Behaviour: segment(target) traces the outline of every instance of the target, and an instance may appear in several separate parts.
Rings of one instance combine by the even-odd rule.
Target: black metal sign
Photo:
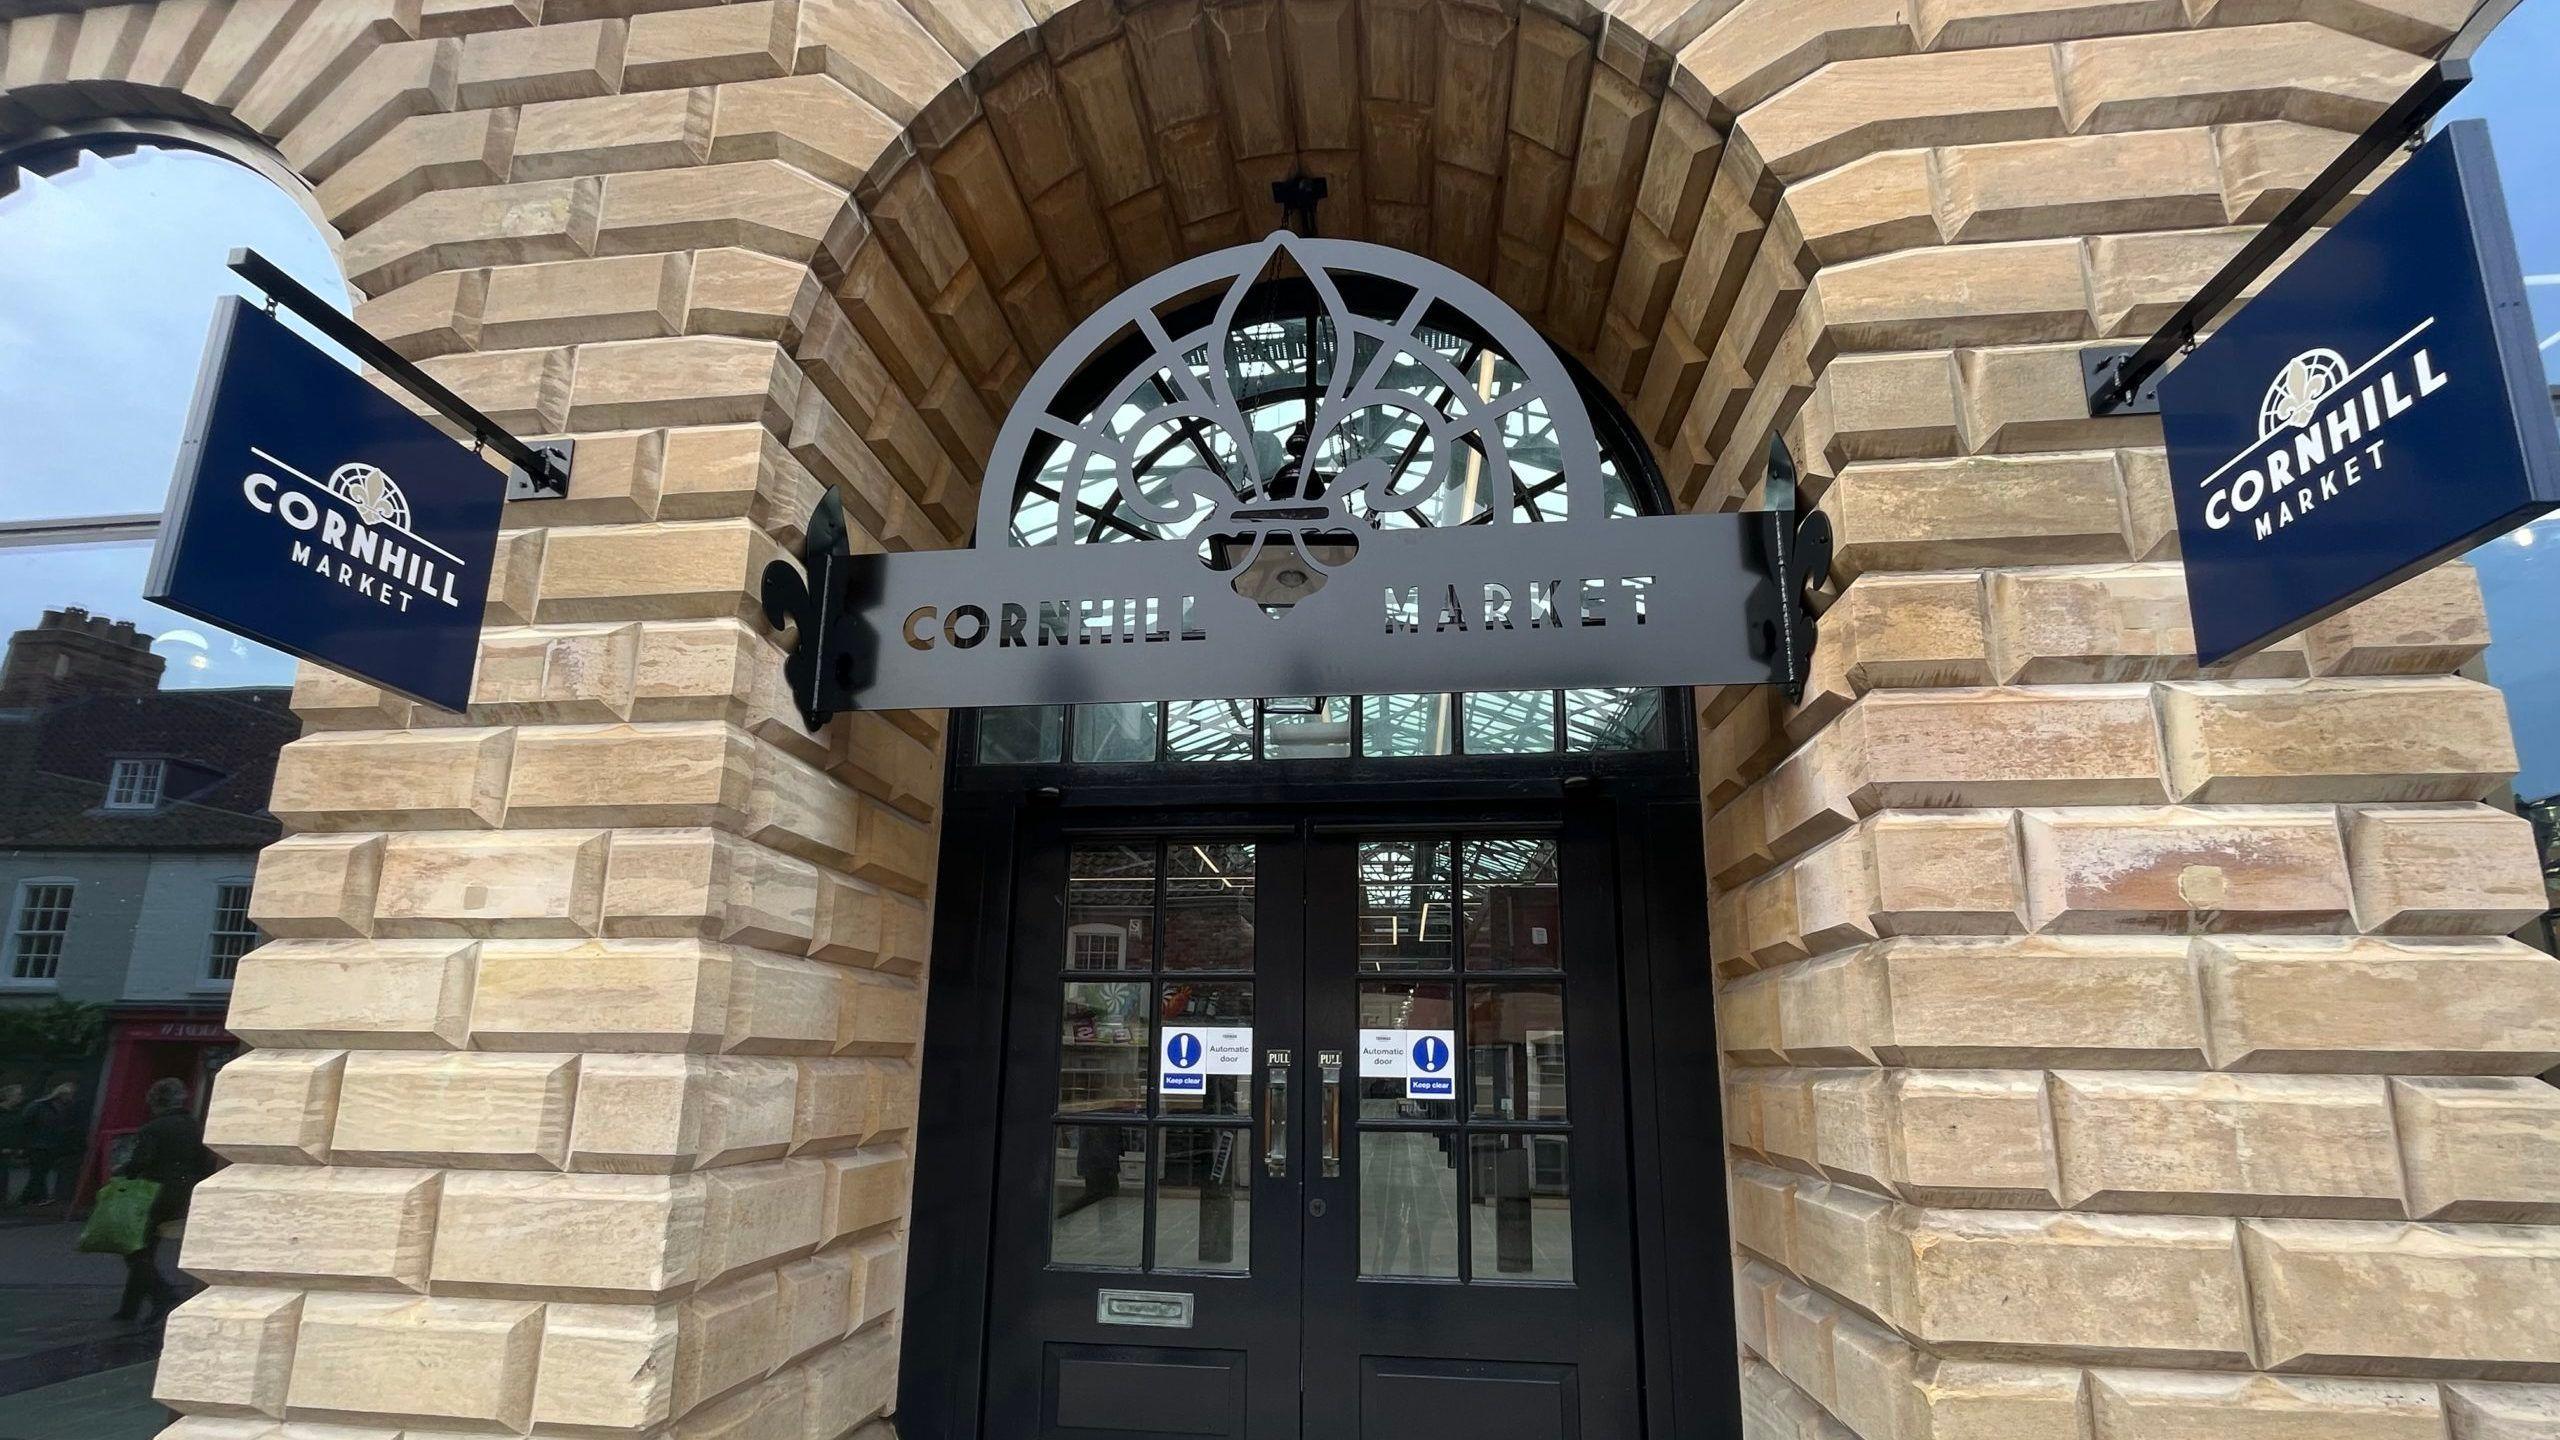
[[[805,570],[777,561],[764,576],[767,620],[800,631],[787,673],[811,725],[840,710],[1494,689],[1772,682],[1800,686],[1813,635],[1803,585],[1828,569],[1828,534],[1818,517],[1799,536],[1793,513],[1611,515],[1592,420],[1563,362],[1529,324],[1482,287],[1433,263],[1382,246],[1281,235],[1177,264],[1126,292],[1074,331],[1030,381],[999,435],[982,488],[974,549],[854,555],[832,494],[812,522]],[[1291,330],[1253,309],[1258,281],[1287,261],[1306,279],[1307,315]],[[1541,490],[1561,490],[1555,513],[1512,503],[1530,479],[1520,450],[1535,431]],[[1025,527],[1018,507],[1026,485],[1047,498],[1046,523]],[[1089,361],[1118,356],[1117,382],[1095,395]],[[1256,360],[1275,344],[1295,345],[1287,376]],[[1461,353],[1428,339],[1461,328],[1477,339]]]

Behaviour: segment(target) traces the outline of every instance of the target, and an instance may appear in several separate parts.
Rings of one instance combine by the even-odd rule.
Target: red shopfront
[[[203,1116],[212,1076],[240,1050],[239,1042],[224,1028],[222,1008],[193,1006],[121,1007],[111,1016],[105,1064],[99,1087],[99,1097],[74,1203],[83,1207],[123,1157],[132,1136],[149,1117],[146,1095],[151,1085],[164,1078],[177,1078],[186,1084],[194,1113]]]

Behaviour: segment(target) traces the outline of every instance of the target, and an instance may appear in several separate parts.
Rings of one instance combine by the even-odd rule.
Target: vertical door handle
[[[1284,1049],[1273,1049],[1266,1052],[1266,1090],[1261,1118],[1265,1170],[1270,1176],[1286,1178],[1288,1172],[1287,1137],[1287,1107],[1291,1051]]]
[[[1337,1050],[1319,1051],[1319,1066],[1322,1089],[1321,1145],[1320,1170],[1323,1178],[1339,1178],[1340,1172],[1341,1077],[1343,1054]]]

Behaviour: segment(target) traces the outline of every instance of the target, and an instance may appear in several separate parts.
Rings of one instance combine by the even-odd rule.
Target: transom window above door
[[[1556,425],[1544,397],[1520,398],[1524,372],[1472,323],[1445,303],[1430,304],[1409,334],[1414,356],[1386,367],[1380,384],[1403,403],[1367,409],[1320,438],[1309,435],[1336,352],[1336,322],[1303,278],[1289,274],[1256,284],[1229,328],[1229,386],[1251,432],[1240,438],[1217,426],[1153,423],[1175,394],[1175,379],[1142,343],[1106,347],[1060,393],[1073,398],[1070,430],[1128,441],[1127,477],[1072,444],[1034,443],[1016,477],[1010,539],[1018,547],[1057,543],[1064,523],[1075,543],[1135,543],[1187,532],[1195,517],[1142,514],[1149,501],[1174,509],[1183,484],[1209,472],[1249,501],[1283,503],[1384,467],[1386,492],[1413,503],[1367,517],[1384,530],[1491,524],[1488,446],[1501,451],[1513,523],[1554,524],[1569,513]],[[1401,761],[1437,757],[1542,756],[1664,751],[1680,741],[1677,711],[1659,688],[1387,694],[991,708],[971,713],[963,756],[979,766]],[[1575,372],[1600,444],[1601,496],[1611,517],[1663,512],[1669,504],[1650,457],[1614,398]],[[1327,547],[1355,536],[1323,534],[1275,539],[1244,564],[1258,599],[1275,612],[1321,584],[1339,557]],[[1368,286],[1346,282],[1337,300],[1363,317],[1400,318],[1414,299],[1411,291],[1372,277]],[[1166,328],[1179,335],[1192,327],[1187,310]]]

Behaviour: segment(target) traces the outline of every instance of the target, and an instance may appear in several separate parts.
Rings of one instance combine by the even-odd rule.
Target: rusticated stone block
[[[574,1056],[357,1052],[346,1059],[331,1144],[337,1163],[492,1168],[559,1168],[565,1164],[578,1061]]]
[[[834,965],[740,947],[729,950],[732,976],[722,1048],[731,1053],[823,1055],[834,1049],[850,973]]]
[[[546,434],[562,429],[572,370],[571,356],[566,349],[552,348],[443,355],[421,362],[421,369],[492,420],[516,433]],[[423,403],[411,400],[410,408],[459,440],[469,440],[462,428],[433,414]]]
[[[2052,1105],[2066,1206],[2094,1210],[2397,1217],[2404,1212],[2400,1171],[2386,1086],[2379,1078],[2137,1074],[2062,1072],[2052,1078]]]
[[[180,1263],[191,1273],[212,1282],[252,1284],[298,1281],[342,1288],[425,1291],[441,1178],[430,1171],[236,1164],[201,1182],[194,1193]]]
[[[1972,144],[2058,135],[2066,129],[2051,54],[2038,46],[2004,49],[1848,60],[1829,65],[1753,109],[1741,127],[1777,178],[1791,183],[1888,145],[1895,147]]]
[[[1828,343],[1848,352],[2018,344],[2079,339],[2090,332],[2089,295],[2080,246],[2076,241],[2054,240],[1904,250],[1825,269],[1813,280],[1813,295]]]
[[[796,61],[797,0],[750,0],[746,3],[652,11],[634,15],[629,23],[624,82],[633,89],[712,84],[787,75]]]
[[[241,1055],[223,1068],[212,1094],[204,1127],[204,1142],[231,1161],[283,1164],[327,1163],[346,1052],[337,1050],[260,1050]]]
[[[2139,803],[2159,799],[2158,745],[2146,693],[2137,686],[2088,686],[2045,689],[1966,689],[1925,692],[1872,691],[1856,706],[1854,729],[1843,722],[1821,738],[1861,749],[1854,772],[1862,780],[1850,797],[1860,810],[2050,803]]]
[[[621,86],[626,36],[625,22],[615,18],[476,33],[464,42],[459,81],[459,99],[464,108],[482,108],[608,94]]]
[[[524,1431],[529,1421],[543,1321],[543,1306],[516,1301],[315,1295],[306,1300],[295,1349],[287,1406],[293,1416],[381,1424],[384,1420]]]
[[[605,180],[596,250],[610,255],[737,245],[805,263],[815,255],[847,202],[842,190],[790,166],[771,161],[748,162],[622,173]]]
[[[571,1141],[571,1168],[582,1171],[662,1173],[781,1157],[793,1137],[796,1067],[790,1059],[664,1055],[591,1055],[582,1059],[580,1089]]]
[[[707,1240],[703,1181],[689,1176],[458,1173],[448,1176],[437,1222],[432,1277],[437,1293],[652,1302],[688,1291],[701,1277],[699,1249]]]
[[[641,526],[603,526],[553,532],[547,541],[538,613],[544,621],[743,618],[753,613],[763,568],[783,552],[760,528],[740,520],[704,520]]]
[[[316,184],[407,116],[452,109],[461,45],[450,39],[421,39],[380,45],[356,63],[345,79],[282,137],[277,149],[301,176]]]
[[[586,345],[579,350],[577,375],[569,415],[572,429],[605,429],[660,425],[712,425],[753,422],[779,432],[787,429],[798,396],[799,374],[779,347],[760,341],[710,335]]]
[[[1937,150],[1939,224],[1949,240],[1969,243],[2134,230],[2165,230],[2224,224],[2220,174],[2210,132],[2200,129],[2056,138]]]
[[[1924,813],[1880,813],[1865,823],[1876,879],[1876,923],[1879,934],[1999,934],[2023,931],[2025,903],[2012,818],[2008,812],[1991,810],[1936,810]]]
[[[475,269],[430,274],[379,297],[359,302],[354,315],[359,324],[414,361],[475,349],[479,343],[480,317],[485,297],[486,271]]]
[[[2316,673],[2327,675],[2446,675],[2474,660],[2491,640],[2476,571],[2467,562],[2444,563],[2312,626],[2303,637]]]
[[[2315,1434],[2345,1440],[2437,1440],[2445,1434],[2444,1411],[2435,1386],[2418,1382],[2208,1375],[2102,1370],[2091,1374],[2089,1400],[2096,1433],[2105,1440],[2286,1440]]]
[[[2113,458],[2102,453],[2028,457],[1982,457],[1895,464],[1850,464],[1822,495],[1816,507],[1831,518],[1837,537],[1836,573],[1851,580],[1868,572],[2126,559],[2122,481]]]
[[[800,1358],[850,1332],[853,1327],[854,1270],[860,1259],[851,1249],[838,1249],[791,1262],[776,1271],[780,1292],[786,1362]]]
[[[1929,150],[1890,150],[1861,157],[1826,173],[1797,182],[1786,189],[1782,202],[1785,216],[1792,217],[1804,256],[1827,267],[1895,251],[1935,246],[1945,242],[1935,215]],[[1759,220],[1747,208],[1737,217],[1715,202],[1722,190],[1710,194],[1710,209],[1692,241],[1692,257],[1738,242],[1760,243]],[[1680,282],[1682,292],[1707,282],[1698,272],[1717,268],[1715,260],[1694,258]],[[1689,313],[1675,291],[1671,319],[1684,323]],[[1744,221],[1744,235],[1730,239],[1725,225]],[[1708,302],[1705,317],[1713,321],[1719,308]]]
[[[164,1332],[162,1361],[152,1389],[152,1397],[166,1406],[203,1414],[258,1415],[281,1419],[304,1294],[294,1290],[216,1286],[197,1293],[169,1315]]]
[[[1873,1047],[1881,1063],[1932,1066],[2040,1066],[2182,1068],[2202,1065],[2206,1040],[2189,956],[2178,943],[2130,939],[2041,937],[2015,940],[1889,939],[1870,949],[1888,994],[1890,1029]]]
[[[396,125],[387,136],[362,149],[316,187],[316,198],[323,211],[344,234],[362,230],[430,189],[493,186],[508,178],[517,113],[506,109],[412,116]]]
[[[490,272],[487,293],[480,310],[480,335],[489,346],[574,344],[672,335],[681,329],[689,269],[686,255],[612,257],[503,268]]]
[[[2037,930],[2095,932],[2187,932],[2219,929],[2333,931],[2348,928],[2350,895],[2346,856],[2335,811],[2323,806],[2252,810],[2090,807],[2027,810],[2020,814],[2030,919]]]
[[[2560,1197],[2550,1182],[2560,1171],[2560,1090],[2529,1077],[2467,1078],[2395,1078],[2390,1082],[2413,1218],[2454,1221],[2547,1222],[2560,1216]]]
[[[2062,45],[2054,65],[2069,126],[2074,133],[2109,132],[2283,118],[2350,132],[2361,130],[2409,85],[2423,61],[2315,24],[2302,22],[2075,41]]]
[[[637,624],[516,630],[483,628],[481,656],[474,681],[473,708],[482,717],[514,724],[593,723],[630,719],[641,635]],[[591,476],[602,485],[629,450],[614,443],[618,437],[607,437],[592,444],[597,464]],[[581,475],[589,473],[582,445]],[[573,499],[548,503],[573,504]]]
[[[348,238],[341,258],[350,282],[368,293],[379,293],[438,270],[572,258],[594,252],[603,195],[602,181],[583,177],[466,189],[427,189]]]
[[[650,1306],[553,1302],[546,1305],[531,1416],[537,1426],[571,1429],[638,1431],[668,1421],[673,1409],[673,1381],[678,1343],[678,1307],[672,1303]]]
[[[910,1160],[903,1148],[891,1144],[840,1155],[826,1156],[820,1163],[825,1167],[824,1244],[845,1236],[867,1233],[892,1224],[905,1215],[910,1183]]]
[[[2521,817],[2486,805],[2349,807],[2344,815],[2359,929],[2390,934],[2506,934],[2530,924],[2549,904],[2531,825]]]
[[[472,1003],[473,1043],[491,1049],[570,1051],[680,1051],[706,1053],[717,1049],[728,1021],[733,963],[729,951],[692,941],[637,940],[606,942],[538,941],[484,943]]]
[[[827,74],[800,74],[791,77],[720,85],[710,158],[722,162],[776,158],[836,185],[857,184],[899,136],[899,129],[881,111]]]
[[[2140,1357],[2148,1363],[2229,1365],[2249,1360],[2248,1293],[2229,1220],[1914,1210],[1895,1227],[1909,1254],[1911,1298],[1907,1329],[1931,1346],[2110,1357]]]
[[[1887,1083],[1892,1123],[1891,1178],[1895,1191],[1918,1203],[1979,1208],[2046,1208],[2057,1204],[2061,1186],[2043,1078],[2033,1071],[1890,1071]]]
[[[1822,369],[1810,407],[1818,432],[1826,436],[1822,454],[1836,468],[1858,461],[1932,457],[1953,454],[1960,445],[1956,372],[1947,355],[1909,353],[1878,355],[1841,355]]]
[[[2215,1063],[2220,1068],[2266,1071],[2369,1071],[2456,1074],[2536,1073],[2560,1061],[2560,961],[2509,940],[2425,940],[2230,937],[2197,940]]]
[[[468,1030],[476,945],[446,941],[276,941],[243,958],[232,990],[228,1029],[251,1045],[306,1048],[439,1049],[462,1047]]]
[[[2549,1440],[2560,1433],[2560,1388],[2514,1384],[2473,1384],[2444,1385],[2443,1393],[2455,1440]]]
[[[702,1177],[705,1199],[700,1279],[706,1285],[809,1253],[820,1245],[827,1172],[817,1160],[792,1159],[706,1170]]]
[[[680,1414],[770,1371],[781,1361],[782,1337],[779,1285],[774,1274],[764,1271],[697,1294],[683,1301],[676,1372],[676,1404]]]
[[[270,936],[324,938],[363,936],[371,932],[373,904],[384,841],[382,836],[357,834],[286,837],[261,852],[248,916]]]
[[[1791,1265],[1803,1278],[1876,1315],[1892,1314],[1910,1290],[1909,1258],[1894,1232],[1895,1205],[1888,1201],[1847,1186],[1804,1180],[1795,1183],[1789,1212]]]
[[[2173,682],[2160,686],[2158,704],[2170,787],[2179,800],[2241,803],[2340,800],[2471,800],[2481,798],[2518,766],[2503,698],[2487,685],[2449,679],[2271,682]]]
[[[385,847],[376,910],[377,929],[383,934],[561,936],[590,935],[599,929],[606,856],[606,835],[595,830],[481,835],[404,834],[390,837]]]
[[[2242,1221],[2241,1239],[2260,1347],[2256,1362],[2268,1369],[2551,1379],[2560,1368],[2560,1244],[2543,1231],[2520,1227],[2361,1223],[2301,1220]]]
[[[902,1234],[881,1233],[856,1241],[849,1248],[856,1265],[853,1272],[854,1289],[852,1306],[855,1328],[874,1327],[894,1313],[904,1301],[907,1251]]]
[[[531,823],[627,825],[696,825],[722,822],[743,810],[754,742],[742,732],[717,723],[555,727],[527,730],[511,785],[512,804],[520,817]]]
[[[802,862],[720,832],[692,829],[617,836],[605,898],[606,933],[619,936],[699,936],[790,951],[807,948],[817,927],[823,885],[841,882]]]
[[[1986,578],[1996,674],[2002,683],[2058,683],[2185,679],[2195,674],[2195,648],[2182,575],[2173,565],[2157,564],[2001,569]],[[2216,670],[2218,677],[2283,678],[2307,674],[2307,660],[2299,640],[2286,640]],[[2134,468],[2122,470],[2129,487],[2134,483]],[[2130,549],[2141,554],[2147,548],[2137,541]]]
[[[314,734],[290,743],[278,754],[275,787],[268,807],[290,828],[312,830],[496,828],[504,814],[504,793],[514,731],[458,728],[382,734]]]

